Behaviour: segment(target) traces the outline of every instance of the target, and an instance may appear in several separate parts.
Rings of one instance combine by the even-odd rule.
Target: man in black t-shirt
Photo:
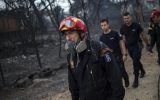
[[[109,26],[109,22],[107,18],[106,19],[102,19],[100,25],[101,23],[101,27],[103,31],[102,35],[100,37],[100,41],[107,45],[107,46],[113,50],[113,53],[116,58],[117,63],[119,67],[120,71],[125,82],[125,87],[128,87],[129,85],[129,80],[128,75],[125,69],[124,62],[127,58],[127,53],[126,49],[125,44],[122,38],[122,35],[118,34],[118,32],[111,30]]]
[[[126,46],[128,50],[129,54],[131,57],[133,61],[133,65],[135,77],[132,87],[134,88],[138,87],[138,83],[139,71],[141,71],[141,75],[140,76],[141,78],[144,77],[145,73],[145,71],[141,62],[140,61],[141,57],[141,53],[143,46],[142,41],[140,37],[141,36],[146,44],[147,47],[149,47],[149,45],[148,40],[146,36],[143,32],[143,29],[142,28],[138,23],[132,22],[132,18],[130,14],[127,12],[123,14],[123,19],[125,24],[121,26],[120,32],[124,37],[124,41],[125,39]]]

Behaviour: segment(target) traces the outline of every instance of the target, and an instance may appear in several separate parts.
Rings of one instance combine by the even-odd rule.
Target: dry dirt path
[[[124,90],[126,90],[125,99],[123,100],[158,100],[158,90],[157,92],[158,86],[158,77],[160,73],[160,67],[156,62],[157,58],[157,54],[154,49],[154,53],[152,54],[151,54],[147,52],[145,51],[147,50],[143,50],[142,57],[142,59],[141,60],[144,66],[146,71],[146,75],[145,77],[140,79],[139,86],[139,87],[135,89],[131,87],[133,80],[133,76],[132,71],[133,73],[132,62],[130,58],[129,57],[125,64],[126,66],[126,68],[130,78],[130,86]],[[71,100],[70,95],[68,90],[64,91],[66,92],[55,94],[57,95],[52,96],[52,100]]]
[[[59,70],[58,70],[55,75],[48,78],[39,79],[35,79],[33,84],[30,86],[23,89],[13,88],[8,87],[6,88],[0,88],[0,100],[71,100],[70,94],[68,90],[67,73],[67,68]],[[160,73],[160,66],[158,66],[156,62],[157,58],[157,54],[154,49],[154,53],[152,54],[149,53],[144,50],[142,55],[143,55],[141,60],[144,66],[146,71],[146,75],[144,78],[140,79],[140,83],[138,88],[134,89],[132,88],[133,76],[132,71],[133,73],[132,62],[130,58],[129,57],[125,64],[126,65],[126,69],[129,75],[130,79],[130,84],[129,88],[124,89],[126,90],[125,99],[123,100],[158,100],[157,97],[158,81],[158,77]],[[13,67],[13,62],[12,64],[11,62],[12,66],[8,66],[8,68],[6,68],[12,70],[7,73],[10,75],[10,74],[14,77],[18,73],[22,72],[28,68],[31,69],[28,71],[33,71],[34,64],[28,65],[30,66],[25,66],[22,69],[23,66],[17,66],[17,65]],[[54,53],[53,52],[52,48],[49,52],[49,50],[47,50],[47,54],[43,53],[48,56],[47,57],[45,56],[43,60],[46,60],[46,66],[59,66],[56,64],[62,59],[55,59],[55,58],[52,53]],[[18,68],[22,68],[21,69],[22,70],[17,70]],[[16,74],[14,75],[14,73],[12,72],[15,72]],[[5,71],[5,75],[7,75],[6,73]],[[24,65],[24,64],[25,63],[21,64]],[[48,58],[50,59],[45,59]],[[14,71],[13,70],[14,67]]]

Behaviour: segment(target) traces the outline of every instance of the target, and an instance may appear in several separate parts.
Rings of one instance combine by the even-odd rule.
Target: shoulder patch
[[[105,62],[111,62],[112,60],[109,54],[105,54]]]
[[[119,37],[122,37],[122,33],[121,35],[118,31],[117,35],[118,33]]]
[[[149,27],[148,30],[153,30],[153,28]]]

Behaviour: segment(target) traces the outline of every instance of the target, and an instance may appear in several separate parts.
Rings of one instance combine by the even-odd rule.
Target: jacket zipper
[[[97,87],[95,82],[95,78],[94,78],[92,70],[91,69],[90,73],[93,79],[94,85],[96,87]],[[88,64],[87,67],[88,69]]]

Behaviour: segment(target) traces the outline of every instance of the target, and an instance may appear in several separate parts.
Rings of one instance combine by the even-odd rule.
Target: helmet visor
[[[75,23],[71,20],[69,19],[67,19],[63,21],[62,22],[60,25],[60,26],[59,30],[62,31],[68,30],[74,28],[75,27]]]

